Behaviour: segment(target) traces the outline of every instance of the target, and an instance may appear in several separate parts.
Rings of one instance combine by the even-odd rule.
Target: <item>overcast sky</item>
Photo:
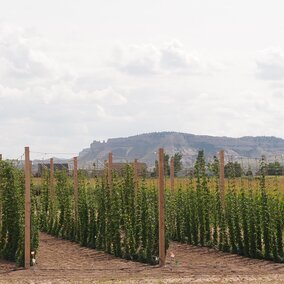
[[[178,131],[196,134],[237,137],[251,135],[275,136],[284,138],[284,2],[280,0],[194,0],[140,0],[80,0],[51,0],[47,1],[29,0],[0,0],[0,153],[9,158],[16,158],[23,153],[24,146],[29,145],[32,151],[49,152],[79,152],[94,140],[128,136],[155,131]]]

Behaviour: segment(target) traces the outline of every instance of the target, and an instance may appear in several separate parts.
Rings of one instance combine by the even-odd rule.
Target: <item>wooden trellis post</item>
[[[170,164],[170,187],[173,192],[174,190],[174,159],[175,158],[171,157]]]
[[[30,180],[31,176],[30,161],[30,154],[29,147],[25,147],[25,247],[24,245],[25,249],[24,248],[25,253],[24,262],[24,267],[29,269],[30,265],[30,261],[31,247],[30,243],[31,239],[31,199],[30,190],[31,184]]]
[[[224,150],[221,150],[219,154],[219,160],[220,158],[219,165],[219,178],[220,192],[220,196],[222,209],[224,209],[225,203],[225,183],[224,166]]]
[[[111,191],[112,189],[112,165],[113,157],[111,151],[108,156],[108,184]]]
[[[74,157],[73,160],[74,169],[73,170],[74,188],[74,194],[75,212],[75,225],[77,228],[78,214],[78,161],[77,157]]]
[[[107,175],[108,171],[107,160],[104,160],[104,172],[103,170],[104,177],[103,175],[104,179],[104,181],[107,185]]]
[[[165,215],[164,200],[165,183],[164,174],[164,152],[163,148],[160,148],[159,151],[159,263],[160,267],[164,266],[165,264],[165,218],[164,213]]]

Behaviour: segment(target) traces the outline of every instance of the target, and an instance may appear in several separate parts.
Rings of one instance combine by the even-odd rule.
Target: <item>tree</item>
[[[169,155],[164,153],[164,172],[165,176],[168,176],[170,173],[169,156]],[[159,175],[159,164],[158,160],[155,160],[155,166],[153,176],[156,177]]]
[[[169,162],[170,160],[170,156],[168,154],[164,153],[164,172],[165,176],[169,176],[170,174],[170,166]]]
[[[245,174],[247,176],[253,176],[253,173],[251,167],[250,169],[250,166]]]
[[[178,153],[175,153],[173,157],[174,161],[174,173],[176,177],[176,173],[182,169],[182,165],[181,158],[182,160],[182,155],[179,151]],[[165,176],[169,176],[170,174],[170,157],[168,154],[164,153],[164,170]],[[157,159],[155,162],[155,168],[152,176],[156,177],[159,174],[158,165],[159,167]]]
[[[159,174],[159,164],[157,160],[155,160],[155,165],[154,170],[151,174],[151,177],[157,177]]]
[[[174,173],[175,177],[178,171],[179,172],[182,168],[182,161],[181,163],[182,157],[182,153],[178,152],[179,153],[175,153],[173,157],[174,161]]]
[[[219,174],[219,161],[217,157],[215,155],[213,158],[213,161],[208,163],[207,167],[209,171],[209,175],[211,175],[218,176]]]
[[[282,172],[283,168],[280,164],[280,163],[276,161],[273,163],[269,163],[267,166],[267,175],[271,175],[275,176],[276,175],[282,175]]]
[[[243,172],[242,167],[241,169],[241,164],[237,162],[229,162],[225,165],[224,169],[225,173],[225,177],[241,177]]]

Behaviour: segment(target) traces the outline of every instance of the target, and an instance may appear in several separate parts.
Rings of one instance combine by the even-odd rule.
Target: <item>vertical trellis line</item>
[[[173,192],[174,190],[174,159],[175,158],[171,157],[170,164],[170,187]]]
[[[31,197],[30,193],[31,183],[30,179],[31,175],[30,162],[30,152],[29,147],[25,147],[25,246],[25,250],[24,267],[29,269],[30,265],[30,253],[31,243],[30,245],[31,237]]]
[[[52,157],[50,160],[50,183],[49,187],[50,185],[49,191],[50,189],[50,194],[52,202],[53,202],[55,197],[54,182],[54,162]]]
[[[107,177],[108,169],[107,160],[104,160],[104,168],[103,175],[104,181],[107,185]]]
[[[112,188],[112,163],[113,159],[112,152],[110,152],[108,158],[108,184],[111,191]]]
[[[219,160],[220,158],[219,165],[219,176],[220,192],[220,196],[222,209],[224,209],[225,199],[225,183],[224,166],[224,150],[221,150],[219,154]]]
[[[74,168],[73,170],[74,188],[74,196],[75,214],[75,223],[76,231],[77,233],[78,225],[78,161],[77,157],[74,157],[73,160],[73,164]]]
[[[164,175],[164,152],[163,148],[160,148],[159,151],[159,263],[160,267],[164,266],[165,264],[165,216],[164,199],[165,184]]]
[[[133,165],[134,171],[134,181],[135,191],[137,194],[138,186],[138,161],[136,158],[134,161],[134,167]]]

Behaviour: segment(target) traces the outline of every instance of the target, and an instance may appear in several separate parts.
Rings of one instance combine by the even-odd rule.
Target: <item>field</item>
[[[168,251],[168,255],[165,267],[151,266],[137,262],[127,261],[96,250],[82,247],[75,243],[53,237],[49,235],[41,233],[40,238],[40,244],[37,265],[28,270],[19,269],[14,271],[16,264],[0,261],[0,283],[117,283],[190,283],[284,283],[284,268],[283,264],[278,264],[268,261],[254,260],[227,253],[219,252],[213,249],[192,246],[172,242]],[[175,258],[171,260],[170,253],[174,253]]]
[[[15,267],[24,264],[24,249],[23,245],[24,231],[24,176],[22,171],[5,162],[0,162],[0,206],[1,210],[0,231],[0,252],[2,259],[7,259],[0,262],[0,282],[31,283],[35,281],[54,283],[74,282],[79,283],[122,281],[137,283],[186,283],[190,282],[229,283],[280,283],[284,281],[284,255],[283,251],[284,213],[283,177],[266,177],[263,171],[258,178],[235,178],[233,174],[225,182],[225,192],[222,200],[218,171],[215,176],[208,177],[205,170],[204,158],[202,154],[196,162],[195,175],[187,178],[175,178],[175,190],[170,189],[170,181],[166,177],[165,204],[165,251],[167,255],[165,266],[159,267],[160,255],[159,207],[161,201],[158,197],[158,179],[137,179],[132,167],[128,165],[122,177],[114,173],[98,180],[90,179],[82,172],[75,172],[73,177],[62,171],[54,172],[46,170],[42,178],[32,179],[31,204],[31,246],[36,264],[26,271]]]
[[[283,194],[284,194],[284,176],[266,176],[267,188],[272,192],[273,190],[274,192],[275,184],[277,184],[277,191]],[[242,183],[247,187],[249,186],[248,185],[255,189],[258,189],[259,185],[259,179],[255,178],[250,179],[246,177],[242,177],[244,178],[236,178],[235,180],[237,188],[240,189]],[[189,178],[187,177],[176,177],[175,180],[175,189],[181,188],[185,188],[188,184],[189,182]],[[155,178],[148,178],[147,177],[146,182],[149,186],[158,186],[158,180]],[[33,180],[34,185],[38,186],[42,184],[42,179],[39,177],[34,177]],[[88,182],[91,186],[95,186],[98,181],[97,179],[93,178],[88,178]],[[170,179],[169,177],[165,177],[165,187],[169,189],[170,187]],[[228,180],[229,179],[225,178],[225,190],[228,186]],[[209,183],[214,182],[213,178],[209,178]]]

